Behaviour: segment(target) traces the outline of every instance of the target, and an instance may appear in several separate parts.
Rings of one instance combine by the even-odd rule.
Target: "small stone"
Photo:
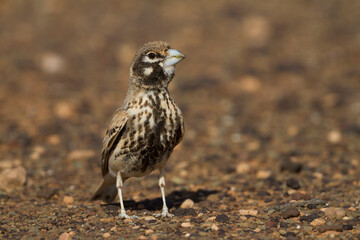
[[[111,228],[110,231],[114,232],[118,230],[117,229],[116,226],[115,226]]]
[[[298,180],[294,178],[291,178],[286,181],[286,185],[291,188],[296,190],[300,188],[300,184]]]
[[[250,216],[254,216],[258,215],[258,210],[252,209],[241,209],[240,211],[239,209],[239,214],[243,216],[250,215]]]
[[[104,218],[100,219],[100,222],[107,223],[115,221],[113,220],[115,219],[110,217],[108,218]]]
[[[218,231],[219,229],[219,228],[216,224],[212,224],[211,229],[214,231]]]
[[[296,192],[292,194],[291,195],[291,199],[294,200],[298,201],[299,200],[309,200],[312,198],[307,194],[305,194],[300,192]]]
[[[300,213],[296,208],[292,207],[287,209],[283,212],[281,213],[283,214],[281,214],[284,219],[293,218],[293,217],[297,217],[301,214]]]
[[[353,225],[346,224],[346,225],[341,226],[343,227],[343,230],[353,230]]]
[[[125,223],[131,223],[134,221],[130,218],[127,218],[123,220]],[[156,220],[152,220],[150,221],[154,221]]]
[[[225,214],[220,214],[222,215],[218,215],[215,219],[215,221],[219,222],[224,223],[229,221],[229,217]]]
[[[149,229],[147,229],[145,232],[146,235],[148,235],[155,232],[153,231],[155,230]]]
[[[12,169],[6,169],[0,173],[0,189],[2,189],[7,192],[10,192],[14,190],[20,190],[24,185],[26,181],[26,171],[24,167],[20,166],[17,167]]]
[[[261,83],[258,78],[254,77],[256,76],[247,75],[242,77],[238,80],[238,87],[242,90],[246,92],[253,93],[258,91],[261,87]]]
[[[318,213],[316,212],[313,213],[309,215],[305,215],[300,217],[300,221],[312,222],[315,218],[316,219],[320,217]]]
[[[1,160],[0,163],[0,171],[1,169],[5,170],[3,169],[8,169],[15,168],[21,165],[21,161],[18,159],[15,159],[11,160]]]
[[[61,102],[57,103],[54,109],[56,116],[62,119],[69,119],[74,116],[75,111],[75,107],[71,104],[73,103],[64,102]]]
[[[237,174],[241,174],[248,173],[250,170],[250,165],[248,163],[242,162],[240,163],[236,166],[236,172]]]
[[[54,134],[47,137],[47,142],[52,145],[58,145],[60,142],[60,137],[58,135]]]
[[[104,233],[103,236],[105,238],[107,238],[111,236],[111,234],[107,232],[108,233]]]
[[[325,224],[327,222],[325,220],[321,218],[316,218],[318,219],[314,219],[310,224],[310,225],[315,227],[316,226],[320,226]]]
[[[68,156],[69,161],[70,160],[74,160],[87,159],[92,157],[95,156],[95,152],[92,150],[76,150],[72,151]]]
[[[257,178],[260,179],[266,179],[270,177],[271,175],[271,171],[265,170],[259,170],[256,175]]]
[[[265,226],[269,228],[277,227],[277,225],[278,223],[274,221],[268,220],[270,221],[265,222]]]
[[[53,52],[47,52],[42,55],[40,60],[40,64],[42,71],[46,73],[53,74],[63,71],[65,67],[65,62],[63,58],[58,54]]]
[[[307,208],[310,209],[316,209],[317,207],[317,205],[315,204],[311,204],[311,203],[307,205]]]
[[[187,199],[181,204],[180,208],[193,208],[194,206],[194,201],[191,199]]]
[[[206,221],[214,221],[216,218],[216,216],[211,216],[213,217],[209,217]]]
[[[337,130],[333,130],[329,132],[327,136],[327,139],[330,143],[335,144],[340,142],[342,137],[341,132]]]
[[[69,196],[65,196],[63,199],[63,202],[66,204],[73,204],[74,202],[74,201],[73,197]]]
[[[341,208],[330,207],[330,208],[325,209],[325,215],[330,218],[334,217],[337,218],[343,218],[345,215],[345,210]]]
[[[284,159],[281,165],[280,170],[281,171],[288,171],[293,173],[297,173],[301,172],[302,168],[303,167],[301,163],[297,163],[290,160],[291,159],[285,158],[287,159]]]
[[[72,240],[72,237],[69,233],[65,232],[63,233],[59,236],[59,240]]]
[[[188,222],[183,222],[185,223],[181,223],[181,226],[185,228],[192,227],[192,224]]]
[[[352,207],[347,208],[351,211],[355,212],[356,210],[356,208]]]
[[[152,220],[156,220],[156,218],[152,216],[145,216],[144,220],[148,221]]]
[[[318,229],[320,233],[322,233],[328,231],[335,231],[342,232],[343,230],[342,226],[337,224],[333,224],[331,225],[321,225]]]
[[[195,209],[191,208],[177,208],[179,209],[175,209],[172,213],[176,216],[195,216],[197,215]]]
[[[140,240],[146,240],[148,238],[146,236],[142,235],[137,238]]]

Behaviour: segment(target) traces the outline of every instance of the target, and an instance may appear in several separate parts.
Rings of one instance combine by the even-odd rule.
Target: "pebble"
[[[154,230],[150,229],[147,229],[145,232],[146,236],[147,235],[154,233]]]
[[[342,138],[341,132],[337,130],[333,130],[329,132],[327,136],[327,139],[330,143],[335,144],[340,142]]]
[[[186,228],[191,227],[192,227],[192,224],[188,222],[185,222],[181,224],[181,226]]]
[[[319,218],[320,217],[318,213],[316,212],[311,213],[313,214],[302,216],[300,217],[300,221],[312,222],[314,220]]]
[[[195,216],[197,215],[195,209],[191,208],[177,208],[179,209],[175,209],[172,213],[176,216]]]
[[[321,218],[316,218],[318,219],[314,219],[310,224],[310,225],[315,227],[316,226],[320,226],[325,224],[327,222],[325,220]]]
[[[216,216],[211,216],[213,217],[209,217],[206,221],[214,221],[216,218]]]
[[[253,93],[259,91],[261,87],[261,83],[257,77],[249,75],[248,75],[241,77],[238,81],[238,85],[240,89],[246,92]]]
[[[145,216],[144,220],[148,221],[152,220],[156,220],[155,217],[151,216]]]
[[[142,235],[141,236],[140,235],[138,239],[141,240],[146,240],[148,238],[146,236]]]
[[[24,185],[26,181],[26,171],[24,167],[20,166],[17,167],[12,169],[6,169],[0,173],[0,189],[2,189],[7,192],[10,192],[14,190],[20,190]]]
[[[107,238],[111,236],[111,234],[107,232],[108,233],[104,233],[103,236],[105,238]]]
[[[271,171],[265,170],[259,170],[256,175],[257,178],[260,179],[266,179],[270,177],[271,175]]]
[[[241,209],[240,211],[239,209],[239,214],[243,216],[249,215],[254,216],[258,215],[258,210],[252,209]]]
[[[301,187],[299,182],[298,180],[294,178],[291,178],[286,181],[286,185],[291,188],[296,190],[300,188]]]
[[[284,219],[293,218],[293,217],[297,217],[301,214],[300,213],[296,208],[292,207],[287,209],[283,212],[281,213],[283,214],[281,214]]]
[[[56,116],[61,119],[69,119],[73,117],[75,113],[75,111],[74,107],[71,103],[65,102],[61,102],[57,103],[54,109]]]
[[[290,159],[287,158],[283,160],[280,167],[280,171],[288,171],[294,173],[300,173],[303,167],[301,163],[297,163],[290,160]]]
[[[59,236],[59,240],[72,240],[72,237],[69,233],[65,232],[63,233]]]
[[[341,208],[331,207],[326,209],[325,210],[325,216],[329,217],[330,218],[334,217],[337,218],[343,218],[345,215],[345,210]]]
[[[13,160],[4,160],[0,161],[0,169],[6,169],[15,168],[21,165],[21,161],[19,159],[15,159]]]
[[[63,71],[65,67],[65,62],[63,58],[63,57],[56,53],[52,52],[46,52],[48,53],[44,53],[41,57],[40,64],[42,71],[46,73],[53,74]]]
[[[92,150],[75,150],[70,153],[69,152],[68,159],[70,160],[74,160],[87,159],[92,157],[95,156],[95,152]]]
[[[224,223],[229,221],[229,217],[225,214],[220,214],[222,215],[218,215],[215,219],[215,221],[219,222]]]
[[[276,227],[278,223],[274,221],[268,220],[270,221],[265,222],[265,226],[269,228]]]
[[[291,199],[294,200],[309,200],[312,198],[307,194],[305,194],[300,192],[296,192],[292,194],[291,195]]]
[[[100,222],[107,223],[111,222],[115,219],[110,217],[108,218],[104,218],[100,219]]]
[[[335,231],[342,232],[343,230],[342,226],[337,224],[332,224],[330,225],[321,225],[318,229],[320,233],[322,233],[328,231]]]
[[[219,229],[219,228],[216,224],[212,224],[211,229],[215,231],[218,231]]]
[[[344,230],[353,230],[353,225],[347,224],[342,226]]]
[[[249,46],[258,48],[264,46],[268,41],[272,34],[273,30],[269,20],[266,18],[262,16],[258,15],[250,15],[242,20],[240,23],[241,31],[244,37],[244,42],[246,42]]]
[[[240,163],[236,166],[236,172],[237,174],[241,174],[248,173],[250,170],[250,165],[248,163],[242,162]]]
[[[69,196],[64,196],[63,201],[65,204],[73,204],[74,202],[74,201],[73,197]]]
[[[181,204],[180,208],[193,208],[195,203],[194,202],[192,199],[187,199]]]

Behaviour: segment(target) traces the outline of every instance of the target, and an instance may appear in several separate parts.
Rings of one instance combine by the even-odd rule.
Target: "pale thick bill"
[[[166,52],[168,52],[168,56],[166,58],[164,62],[164,67],[166,67],[174,65],[180,61],[184,58],[185,58],[185,55],[181,52],[175,49],[170,49]]]

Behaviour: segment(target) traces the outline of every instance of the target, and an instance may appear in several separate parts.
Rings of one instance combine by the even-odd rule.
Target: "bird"
[[[136,53],[131,64],[129,78],[129,84],[126,96],[121,106],[116,111],[106,132],[103,142],[101,157],[101,171],[104,178],[89,200],[102,200],[108,203],[112,202],[118,194],[120,202],[120,210],[119,219],[131,218],[127,215],[123,202],[123,184],[129,177],[141,177],[149,174],[155,170],[159,170],[160,175],[159,182],[163,204],[162,212],[159,217],[172,217],[166,204],[165,191],[165,172],[164,168],[175,146],[182,141],[185,129],[182,112],[169,93],[168,86],[175,74],[175,65],[186,57],[178,50],[171,48],[169,43],[162,41],[155,41],[144,44]]]

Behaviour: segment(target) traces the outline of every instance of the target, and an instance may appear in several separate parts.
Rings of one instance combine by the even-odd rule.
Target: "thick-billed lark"
[[[106,202],[112,202],[118,193],[121,209],[119,218],[129,218],[124,207],[122,194],[123,184],[125,180],[131,177],[140,177],[150,174],[153,170],[158,169],[160,173],[159,184],[161,191],[163,203],[162,216],[170,216],[166,203],[164,189],[165,185],[164,174],[164,167],[175,146],[181,141],[184,133],[184,125],[181,111],[170,96],[168,86],[175,74],[175,65],[185,57],[180,51],[173,49],[165,42],[158,41],[148,43],[139,49],[131,63],[128,92],[122,105],[115,113],[104,138],[101,158],[103,179],[96,192],[92,195],[91,200],[101,199]]]

